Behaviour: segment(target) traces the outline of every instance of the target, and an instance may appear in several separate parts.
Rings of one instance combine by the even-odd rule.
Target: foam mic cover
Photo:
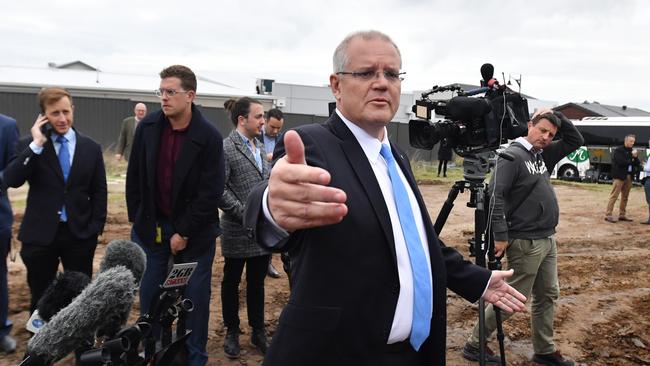
[[[102,262],[100,264],[100,273],[108,269],[118,266],[123,266],[130,270],[138,283],[140,282],[146,267],[146,256],[141,247],[132,241],[124,240],[113,240],[107,245]]]
[[[96,278],[71,303],[56,314],[28,343],[27,353],[43,360],[48,364],[58,361],[84,344],[87,339],[93,339],[97,330],[101,328],[118,328],[125,323],[134,300],[134,286],[135,280],[132,272],[123,266],[116,266],[98,274]]]
[[[47,322],[64,307],[71,303],[73,299],[77,297],[90,282],[90,278],[85,273],[74,271],[67,271],[59,273],[46,290],[40,299],[37,305],[37,309],[40,317]]]
[[[487,82],[491,79],[493,78],[494,72],[494,68],[492,64],[488,63],[482,65],[480,69],[481,75],[484,81]]]

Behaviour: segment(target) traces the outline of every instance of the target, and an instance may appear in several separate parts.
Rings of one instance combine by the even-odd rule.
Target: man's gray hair
[[[358,31],[350,34],[339,44],[334,53],[333,58],[333,73],[346,71],[344,69],[348,61],[347,50],[349,43],[356,38],[361,38],[365,40],[381,39],[391,43],[397,52],[400,59],[400,68],[401,66],[401,54],[397,46],[387,34],[374,30],[369,30],[365,31]]]

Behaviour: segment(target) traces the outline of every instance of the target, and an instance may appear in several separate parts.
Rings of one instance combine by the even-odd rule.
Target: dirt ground
[[[556,311],[555,336],[558,348],[566,355],[582,365],[650,365],[650,226],[638,224],[643,219],[647,219],[647,208],[642,189],[637,186],[631,191],[628,214],[635,222],[610,224],[602,220],[609,186],[566,184],[555,185],[561,208],[561,222],[558,228],[559,272],[561,295]],[[218,250],[213,267],[210,327],[208,346],[210,356],[209,365],[260,365],[263,356],[249,344],[250,330],[247,326],[245,307],[245,291],[241,291],[242,355],[239,360],[229,360],[224,357],[222,348],[224,332],[220,306],[220,283],[222,276],[223,260]],[[24,326],[28,318],[29,292],[25,278],[25,270],[18,254],[15,262],[9,262],[10,318],[15,324],[13,333],[19,344],[18,352],[12,355],[0,355],[0,365],[15,365],[23,354],[29,335]],[[449,365],[472,365],[460,356],[460,350],[477,317],[477,308],[450,292],[448,298],[448,346],[447,357]],[[530,338],[530,313],[516,314],[504,324],[506,354],[510,365],[532,365],[532,348]],[[128,238],[130,227],[127,221],[123,196],[123,181],[118,180],[108,183],[110,192],[108,222],[95,257],[97,267],[103,255],[106,243],[115,238]],[[441,236],[444,241],[467,255],[467,239],[473,236],[473,211],[465,205],[469,194],[460,194]],[[289,295],[286,275],[279,279],[266,279],[266,319],[268,331],[272,334],[283,306]],[[435,219],[451,184],[450,180],[421,186],[430,213]],[[16,203],[16,225],[21,221],[26,189],[10,191],[11,198]],[[278,256],[273,257],[276,268],[282,268]],[[491,340],[491,349],[498,349],[497,341]],[[138,314],[137,303],[133,310],[132,319]],[[20,243],[15,242],[14,253],[19,250]],[[63,360],[59,365],[73,364]]]

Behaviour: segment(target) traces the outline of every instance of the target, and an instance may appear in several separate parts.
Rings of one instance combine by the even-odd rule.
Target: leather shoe
[[[251,338],[251,342],[262,354],[266,354],[267,351],[269,346],[269,343],[266,336],[265,331],[263,328],[261,329],[253,329],[253,332]]]
[[[224,342],[224,351],[227,357],[231,359],[235,359],[240,356],[239,333],[239,329],[228,329],[226,335]]]
[[[624,216],[619,216],[618,220],[620,221],[624,221],[631,222],[634,220],[628,218]]]
[[[605,219],[605,221],[612,223],[616,223],[617,221],[611,216],[607,216],[603,219]]]
[[[469,360],[478,362],[480,358],[479,348],[472,345],[468,343],[466,343],[462,350],[463,357]],[[485,348],[485,364],[500,364],[501,362],[500,357],[496,356],[492,350],[486,345]]]
[[[272,278],[280,278],[281,276],[280,274],[273,265],[272,263],[269,263],[267,270],[267,275]]]
[[[0,337],[0,351],[4,352],[5,353],[11,353],[15,352],[16,348],[16,342],[11,336],[7,335],[6,336]]]
[[[541,354],[534,354],[533,361],[539,364],[555,366],[573,366],[575,365],[573,361],[569,359],[564,358],[558,350],[553,353],[540,355]]]

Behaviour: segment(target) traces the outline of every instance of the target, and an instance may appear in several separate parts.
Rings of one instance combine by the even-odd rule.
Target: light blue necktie
[[[259,170],[262,171],[262,161],[259,149],[254,149],[251,143],[250,144],[250,140],[246,140],[246,144],[247,144],[250,150],[254,157]]]
[[[386,161],[391,182],[395,201],[401,226],[409,256],[413,278],[414,293],[413,304],[413,317],[411,329],[410,342],[413,347],[417,351],[430,334],[430,323],[432,315],[432,286],[426,256],[419,235],[407,191],[399,175],[395,161],[389,146],[382,144],[381,149],[381,154]]]
[[[68,146],[67,142],[69,141],[63,136],[58,136],[56,140],[60,145],[58,157],[59,163],[61,167],[63,174],[64,182],[67,182],[70,170],[70,155]],[[60,221],[67,221],[67,216],[65,208],[65,204],[61,210]]]

